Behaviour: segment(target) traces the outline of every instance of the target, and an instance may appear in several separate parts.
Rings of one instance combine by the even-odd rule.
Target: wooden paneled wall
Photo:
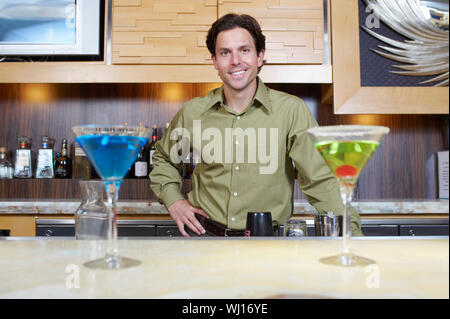
[[[209,90],[220,85],[216,83],[204,84],[148,83],[146,84],[0,84],[0,146],[8,147],[10,159],[14,150],[17,146],[17,136],[26,135],[33,138],[33,150],[37,150],[41,135],[48,135],[56,139],[55,149],[59,150],[62,138],[68,138],[71,143],[75,138],[70,129],[75,125],[88,123],[113,124],[128,122],[132,126],[142,121],[145,126],[156,124],[161,129],[176,113],[184,102],[194,97],[206,94]],[[301,97],[305,100],[320,125],[345,124],[365,124],[384,125],[390,127],[391,131],[385,138],[363,172],[358,183],[358,199],[437,199],[436,153],[449,146],[444,144],[443,129],[443,121],[438,118],[425,115],[334,115],[332,105],[321,105],[321,86],[313,84],[270,84],[269,86]],[[76,184],[50,181],[35,181],[28,183],[24,181],[0,181],[0,198],[79,198],[75,189],[64,189]],[[153,199],[148,182],[141,181],[125,182],[121,191],[121,199]],[[297,191],[296,198],[303,198]],[[12,190],[10,185],[14,185],[18,189]]]
[[[216,19],[228,13],[249,14],[257,19],[266,37],[266,59],[268,64],[322,64],[324,59],[323,30],[324,23],[323,10],[323,0],[305,0],[301,1],[291,0],[115,0],[113,8],[112,28],[112,63],[117,64],[212,64],[211,58],[205,43],[207,32]]]

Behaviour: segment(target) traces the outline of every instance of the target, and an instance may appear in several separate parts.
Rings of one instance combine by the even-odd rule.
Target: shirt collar
[[[257,101],[265,108],[270,112],[272,112],[272,104],[268,94],[268,89],[258,76],[257,78],[258,84],[256,93],[252,101],[252,105]],[[223,101],[223,85],[216,89],[211,92],[211,97],[206,106],[205,107],[203,112],[205,112],[213,107],[218,104],[222,105]]]
[[[271,113],[273,111],[272,107],[272,103],[269,96],[268,91],[269,90],[258,76],[258,87],[255,95],[254,100],[256,100]]]

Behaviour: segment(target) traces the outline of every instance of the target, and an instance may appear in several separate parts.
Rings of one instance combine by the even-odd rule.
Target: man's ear
[[[218,70],[217,63],[216,59],[214,54],[211,54],[211,58],[213,62],[215,69]]]
[[[258,59],[257,63],[258,67],[262,67],[263,63],[264,63],[264,59],[265,51],[263,48],[259,53],[258,55]]]

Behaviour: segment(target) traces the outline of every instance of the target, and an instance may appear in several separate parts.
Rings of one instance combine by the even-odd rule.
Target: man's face
[[[258,67],[262,66],[264,58],[264,49],[258,55],[253,38],[247,30],[236,26],[236,28],[220,32],[217,37],[216,41],[215,56],[213,54],[212,58],[215,68],[219,71],[219,75],[223,82],[225,87],[239,92],[243,91],[251,85],[256,84],[256,79],[258,71]]]

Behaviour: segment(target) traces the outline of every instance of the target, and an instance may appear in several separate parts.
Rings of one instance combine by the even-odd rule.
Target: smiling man
[[[150,175],[152,190],[162,201],[183,235],[244,236],[247,212],[270,211],[274,221],[281,224],[291,217],[293,210],[293,196],[296,168],[299,176],[299,185],[310,203],[322,214],[332,211],[339,216],[344,212],[337,181],[305,133],[307,129],[318,125],[305,103],[297,97],[267,88],[257,75],[264,64],[265,38],[257,21],[249,15],[226,14],[214,23],[208,33],[206,43],[216,70],[223,82],[223,86],[210,92],[205,96],[186,102],[174,118],[164,136],[157,144],[153,159],[154,167]],[[188,150],[198,155],[199,161],[192,175],[192,190],[186,199],[181,192],[182,180],[179,173],[180,159],[185,158]],[[356,212],[352,211],[352,235],[361,235],[360,218]],[[268,163],[276,163],[276,168],[264,170]]]

